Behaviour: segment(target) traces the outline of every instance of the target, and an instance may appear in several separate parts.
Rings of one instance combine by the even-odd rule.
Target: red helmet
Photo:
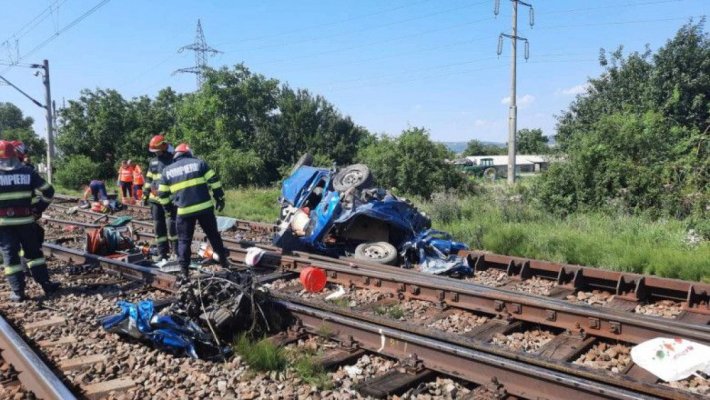
[[[156,135],[150,140],[149,145],[149,151],[154,152],[163,151],[167,150],[168,146],[168,144],[164,136],[165,135]]]
[[[185,155],[187,156],[191,156],[192,154],[191,150],[188,144],[184,143],[180,143],[175,150],[175,153],[174,158],[177,158]]]
[[[19,140],[13,140],[11,143],[14,147],[18,157],[20,161],[24,161],[25,157],[27,154],[27,148],[23,142]]]
[[[4,140],[0,140],[0,160],[7,160],[18,159],[18,155],[15,147],[12,142]]]

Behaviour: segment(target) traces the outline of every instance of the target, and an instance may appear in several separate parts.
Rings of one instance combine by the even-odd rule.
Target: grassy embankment
[[[498,253],[568,263],[692,280],[710,282],[710,241],[695,241],[685,222],[674,220],[653,220],[641,216],[611,215],[600,213],[577,213],[563,219],[538,210],[530,205],[494,190],[488,190],[484,195],[462,197],[439,195],[429,202],[417,202],[432,218],[434,227],[452,233],[456,239],[466,242],[472,248],[482,249]],[[279,213],[276,201],[279,193],[278,189],[242,189],[227,191],[227,206],[223,214],[243,219],[273,223]]]

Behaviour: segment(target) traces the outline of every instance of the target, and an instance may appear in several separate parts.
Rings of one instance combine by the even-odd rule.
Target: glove
[[[218,198],[220,199],[215,199],[216,201],[215,207],[218,212],[224,211],[223,210],[225,206],[225,202],[224,198]]]

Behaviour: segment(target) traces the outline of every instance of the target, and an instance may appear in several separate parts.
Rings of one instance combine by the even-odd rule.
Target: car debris
[[[398,266],[404,260],[406,268],[418,263],[423,271],[433,273],[471,273],[465,259],[455,254],[460,250],[467,248],[465,244],[453,241],[450,235],[437,231],[430,231],[432,221],[408,200],[396,196],[386,189],[373,186],[373,178],[368,167],[363,164],[356,164],[340,169],[334,167],[330,169],[311,166],[312,158],[309,154],[304,154],[294,167],[289,177],[284,180],[280,197],[281,211],[278,223],[279,229],[273,240],[274,244],[287,251],[313,251],[333,257],[350,256],[360,260]]]
[[[231,353],[230,345],[238,333],[248,332],[256,336],[284,328],[286,321],[274,307],[268,298],[268,294],[260,289],[251,271],[212,273],[202,271],[201,275],[181,285],[174,301],[160,303],[149,300],[144,300],[137,303],[118,301],[117,306],[121,309],[118,314],[100,318],[101,325],[106,331],[147,342],[162,350],[180,355],[209,360],[217,360],[227,358]]]

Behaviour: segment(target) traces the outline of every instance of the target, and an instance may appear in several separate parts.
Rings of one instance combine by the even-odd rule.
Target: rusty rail
[[[282,305],[300,320],[306,330],[310,333],[323,336],[323,332],[328,332],[328,336],[373,352],[399,359],[415,358],[425,368],[454,376],[489,387],[494,386],[507,394],[524,398],[537,399],[647,399],[664,398],[639,393],[619,387],[592,381],[574,375],[571,371],[567,373],[551,370],[515,360],[440,341],[408,332],[344,316],[331,312],[287,301],[280,301]]]
[[[32,391],[39,399],[56,400],[67,400],[76,399],[73,393],[68,389],[57,375],[53,373],[51,369],[32,349],[13,328],[5,319],[0,316],[0,350],[2,350],[2,357],[19,373],[18,377],[20,381],[27,390]]]
[[[586,398],[655,398],[678,399],[699,398],[689,393],[679,392],[635,378],[630,375],[616,375],[575,366],[558,360],[522,354],[492,346],[479,340],[444,333],[377,317],[368,317],[356,311],[343,310],[336,307],[321,304],[304,314],[305,307],[311,307],[307,301],[284,294],[275,294],[282,300],[293,305],[288,307],[310,332],[323,335],[325,331],[345,341],[352,342],[365,349],[401,359],[414,353],[423,361],[426,368],[482,384],[489,384],[493,375],[506,393],[534,398],[568,398],[569,391],[576,390]],[[49,243],[45,245],[45,253],[75,262],[99,264],[107,270],[123,277],[142,281],[161,290],[172,292],[176,289],[175,277],[152,268],[106,257],[101,257]],[[264,276],[259,280],[268,281],[285,277],[282,272]],[[345,320],[349,320],[346,328],[336,330],[330,329]],[[372,329],[361,329],[368,324]]]

